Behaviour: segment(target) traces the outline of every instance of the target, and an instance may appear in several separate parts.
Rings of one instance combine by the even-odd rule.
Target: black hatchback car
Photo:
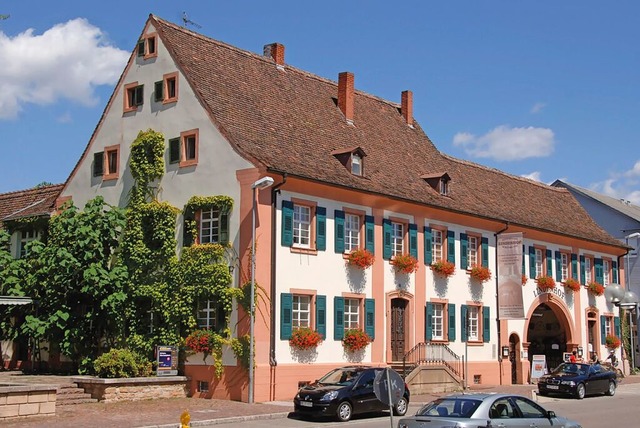
[[[360,366],[351,366],[334,369],[313,384],[302,387],[294,398],[294,412],[301,417],[334,417],[343,422],[349,421],[354,414],[385,411],[390,407],[377,399],[374,390],[374,381],[378,373],[382,372],[385,368]],[[405,383],[403,395],[393,409],[394,415],[402,416],[406,414],[410,398],[410,391]]]
[[[561,394],[574,396],[579,399],[583,398],[587,395],[603,393],[610,396],[614,396],[617,385],[617,377],[616,372],[608,370],[598,364],[568,363],[561,363],[552,373],[542,376],[538,381],[538,391],[539,395]]]

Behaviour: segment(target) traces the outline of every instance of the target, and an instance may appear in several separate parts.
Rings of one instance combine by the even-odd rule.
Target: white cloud
[[[0,31],[0,58],[3,58],[0,70],[0,119],[16,118],[26,102],[41,105],[51,104],[62,98],[70,99],[83,105],[93,105],[98,101],[94,93],[95,86],[115,83],[123,69],[130,53],[108,44],[102,31],[80,17],[62,24],[58,24],[40,35],[34,34],[34,29],[29,29],[11,38]]]
[[[546,103],[538,102],[537,101],[532,107],[530,111],[531,114],[536,114],[540,112],[546,107]]]
[[[631,170],[625,172],[624,175],[627,177],[640,177],[640,161],[637,161],[634,165]]]
[[[595,191],[617,199],[621,199],[632,202],[632,204],[640,206],[640,190],[637,190],[640,185],[640,161],[637,161],[628,171],[610,173],[606,180],[592,184],[590,188]]]
[[[553,131],[549,129],[529,127],[523,128],[514,128],[504,125],[495,128],[484,135],[478,137],[469,133],[459,133],[454,136],[453,141],[454,146],[462,147],[466,154],[480,158],[490,158],[501,161],[510,161],[538,157],[545,157],[553,153],[555,144]]]
[[[71,114],[68,112],[66,112],[56,118],[56,121],[59,123],[70,123],[73,121],[72,118]]]
[[[528,174],[524,174],[520,176],[524,178],[525,178],[539,182],[542,182],[541,176],[541,172],[537,171],[535,171],[533,172]]]

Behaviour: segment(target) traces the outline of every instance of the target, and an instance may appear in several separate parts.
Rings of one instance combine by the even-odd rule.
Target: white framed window
[[[479,253],[478,248],[479,238],[476,236],[470,235],[468,236],[467,253],[467,269],[471,269],[476,266],[478,266],[478,257]]]
[[[362,159],[358,154],[354,153],[351,157],[351,173],[354,175],[361,176],[362,174]]]
[[[610,273],[611,265],[609,260],[603,260],[603,283],[602,285],[606,286],[611,283],[610,282]]]
[[[294,330],[305,327],[310,328],[311,326],[311,296],[307,295],[292,295],[292,325]]]
[[[217,331],[223,327],[220,321],[221,313],[221,309],[218,303],[212,300],[206,300],[198,302],[197,321],[198,327],[202,329],[214,330]]]
[[[592,274],[592,269],[593,263],[592,265],[592,260],[589,256],[584,258],[585,274],[585,284],[591,283],[593,279]]]
[[[480,334],[479,330],[480,324],[480,308],[477,306],[468,305],[467,308],[468,324],[468,328],[467,332],[469,341],[480,341]]]
[[[359,315],[360,309],[360,300],[355,298],[344,298],[344,326],[345,330],[360,328],[360,319]]]
[[[539,248],[535,248],[535,265],[536,273],[535,277],[537,278],[543,276],[545,276],[544,267],[544,259],[543,250]]]
[[[613,326],[614,324],[613,317],[611,316],[605,316],[604,328],[605,332],[604,330],[605,337],[611,335],[615,335]]]
[[[445,305],[441,303],[433,303],[432,328],[432,340],[444,340],[444,313]]]
[[[220,211],[216,208],[209,209],[201,210],[200,221],[199,241],[201,244],[210,243],[218,243],[220,240]]]
[[[444,259],[444,254],[443,250],[444,242],[443,238],[444,234],[443,230],[436,229],[432,229],[432,262],[436,262]]]
[[[296,246],[306,248],[310,248],[311,228],[311,207],[303,205],[298,205],[294,205],[293,220],[293,244]]]
[[[562,253],[560,254],[561,266],[561,281],[565,281],[570,278],[569,277],[569,255],[566,253]]]
[[[20,241],[18,258],[22,258],[26,256],[28,252],[26,245],[31,242],[38,239],[39,235],[37,231],[33,230],[23,230],[20,234]]]
[[[392,256],[396,256],[404,254],[404,233],[405,225],[402,223],[392,222]]]
[[[443,178],[441,180],[440,178],[439,187],[440,187],[439,191],[441,195],[447,196],[449,193],[449,184],[447,179]]]
[[[356,250],[360,248],[360,240],[361,218],[359,215],[346,213],[345,218],[345,224],[344,228],[345,232],[345,252],[350,252]]]

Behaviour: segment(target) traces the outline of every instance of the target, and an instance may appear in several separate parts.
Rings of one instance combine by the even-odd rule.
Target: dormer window
[[[356,148],[351,148],[335,150],[331,153],[351,174],[358,176],[364,176],[364,168],[363,162],[366,155],[363,150],[359,147],[354,147]]]
[[[450,176],[446,173],[435,173],[433,174],[425,174],[421,176],[433,189],[441,195],[445,196],[449,196],[449,184],[451,180]]]

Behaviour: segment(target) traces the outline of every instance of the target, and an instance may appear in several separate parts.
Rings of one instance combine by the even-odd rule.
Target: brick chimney
[[[354,77],[353,73],[347,72],[343,72],[339,74],[338,85],[338,106],[345,116],[347,122],[352,123],[354,115]]]
[[[413,96],[412,91],[406,90],[401,93],[401,113],[405,121],[409,126],[413,126]]]
[[[285,49],[284,45],[277,43],[273,43],[265,45],[264,44],[263,53],[264,56],[272,58],[276,64],[279,68],[284,66],[284,55]]]

